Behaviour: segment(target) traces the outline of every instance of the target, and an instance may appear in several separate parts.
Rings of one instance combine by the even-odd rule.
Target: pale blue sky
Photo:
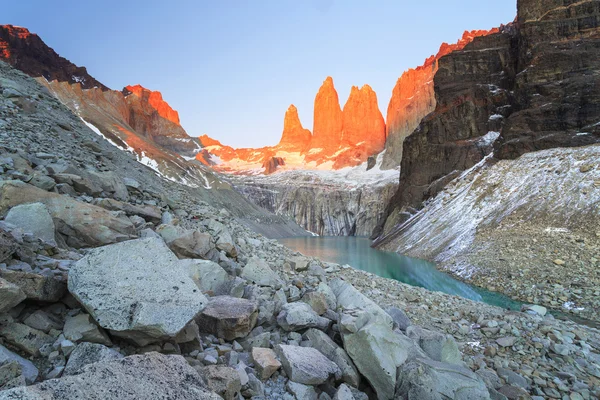
[[[332,76],[343,107],[352,86],[368,83],[376,91],[384,118],[393,86],[404,70],[420,65],[428,55],[436,53],[441,42],[454,42],[467,30],[492,28],[512,21],[516,14],[516,0],[434,0],[422,1],[378,0],[215,0],[211,1],[191,0],[170,1],[144,0],[61,1],[29,0],[3,4],[0,23],[24,26],[39,34],[50,47],[76,64],[86,66],[90,74],[114,90],[137,83],[154,90],[160,90],[172,107],[179,111],[182,124],[190,135],[197,136],[205,133],[235,147],[277,144],[281,134],[284,114],[289,104],[296,104],[304,127],[312,129],[313,103],[317,90],[327,75]]]

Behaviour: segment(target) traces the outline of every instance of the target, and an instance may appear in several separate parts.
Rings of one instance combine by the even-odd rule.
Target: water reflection
[[[396,253],[377,250],[370,247],[370,242],[367,238],[347,237],[296,237],[279,240],[285,245],[308,256],[314,256],[326,261],[337,263],[342,265],[348,264],[354,267],[383,277],[397,280],[415,286],[423,287],[429,290],[442,292],[511,309],[519,309],[520,304],[504,296],[477,288],[459,281],[444,273],[437,270],[433,264],[423,260],[403,256]]]

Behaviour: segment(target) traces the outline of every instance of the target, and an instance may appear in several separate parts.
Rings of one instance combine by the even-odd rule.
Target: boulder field
[[[556,319],[540,307],[532,306],[523,314],[413,287],[344,266],[328,263],[296,253],[242,225],[228,210],[213,207],[157,176],[153,171],[121,160],[124,154],[81,124],[70,127],[78,136],[73,142],[37,135],[43,129],[17,105],[25,101],[55,104],[31,79],[3,65],[0,130],[0,399],[217,399],[491,399],[594,398],[600,395],[600,335],[596,329]],[[56,104],[55,111],[44,120],[58,130],[70,111]],[[77,152],[81,140],[97,149],[93,156]],[[53,152],[53,147],[39,148],[52,140],[70,151]],[[110,164],[114,173],[101,168]]]

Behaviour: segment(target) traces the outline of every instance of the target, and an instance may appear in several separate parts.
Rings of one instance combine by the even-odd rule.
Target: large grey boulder
[[[94,201],[94,204],[111,211],[124,211],[128,216],[136,215],[144,218],[144,220],[156,223],[160,222],[162,217],[162,212],[157,206],[145,205],[138,206],[112,199],[105,198]]]
[[[418,358],[407,363],[400,371],[397,384],[396,398],[410,400],[444,400],[448,399],[465,400],[483,400],[490,399],[489,391],[480,377],[469,369],[455,365],[422,358]]]
[[[421,348],[431,358],[436,361],[444,362],[459,365],[463,365],[462,356],[457,344],[452,336],[433,331],[427,330],[414,325],[408,327],[405,334],[410,338],[416,341]]]
[[[317,329],[309,329],[304,333],[303,338],[309,342],[309,347],[312,347],[318,350],[339,367],[342,373],[342,380],[350,385],[354,387],[358,387],[360,383],[360,376],[354,364],[344,349],[339,346],[325,333]]]
[[[336,296],[338,307],[344,311],[340,314],[339,324],[345,350],[354,363],[361,374],[366,378],[377,393],[378,399],[393,399],[396,383],[396,372],[407,360],[424,354],[412,340],[400,333],[393,330],[394,323],[390,315],[372,301],[362,294],[351,285],[339,279],[335,279],[329,283]]]
[[[193,259],[185,259],[180,261],[180,265],[187,270],[188,274],[190,277],[202,292],[211,292],[215,293],[223,284],[229,280],[229,277],[226,271],[219,265],[213,261]]]
[[[217,249],[222,250],[229,256],[234,258],[237,257],[238,252],[231,234],[227,228],[221,223],[215,220],[210,219],[207,225],[208,229],[212,232],[215,239]]]
[[[0,365],[2,365],[15,361],[20,364],[22,374],[27,384],[33,383],[37,378],[39,374],[38,370],[32,362],[7,349],[5,346],[0,345]]]
[[[218,337],[229,341],[247,336],[256,324],[258,316],[258,308],[256,302],[229,296],[217,296],[209,299],[208,304],[196,318],[197,325],[200,331],[213,334]]]
[[[323,330],[329,326],[330,322],[327,318],[321,317],[315,312],[311,306],[303,302],[295,302],[283,305],[277,318],[277,322],[285,331],[296,331],[308,328],[317,328]]]
[[[271,287],[278,289],[283,285],[283,281],[281,279],[269,266],[267,262],[257,257],[251,257],[248,261],[242,271],[241,277],[257,285]]]
[[[207,300],[190,277],[177,258],[158,237],[134,240],[94,249],[72,267],[69,273],[68,285],[69,290],[103,328],[110,329],[113,334],[129,339],[140,345],[145,345],[153,341],[175,337],[206,305]]]
[[[128,217],[117,217],[107,210],[96,206],[77,201],[69,197],[46,191],[20,181],[0,181],[0,216],[6,213],[13,207],[22,204],[37,202],[43,203],[52,217],[57,231],[67,238],[67,243],[73,247],[99,246],[129,239],[135,236],[135,227]]]
[[[393,322],[393,318],[374,302],[370,299],[361,293],[350,284],[338,278],[332,280],[329,285],[336,297],[337,304],[338,308],[347,309],[360,309],[368,312],[382,322],[392,326]]]
[[[18,286],[1,278],[0,278],[0,313],[6,312],[20,303],[27,298],[25,294]]]
[[[44,204],[37,202],[39,203],[21,204],[10,209],[5,219],[5,221],[22,229],[27,233],[31,233],[33,236],[41,239],[48,243],[56,244],[55,235],[55,226],[51,216]]]
[[[309,385],[318,385],[324,383],[331,377],[339,377],[341,372],[335,363],[331,361],[316,349],[308,347],[293,346],[287,345],[277,345],[276,351],[281,360],[282,366],[290,380],[299,383]]]
[[[0,400],[110,400],[168,399],[177,400],[221,400],[220,396],[210,392],[205,386],[202,379],[194,369],[180,356],[167,356],[153,352],[142,355],[136,355],[113,361],[90,364],[82,368],[79,374],[67,376],[60,379],[52,379],[32,386],[16,388],[0,392]]]
[[[64,370],[63,375],[73,375],[79,373],[85,365],[105,361],[110,361],[120,359],[124,357],[122,354],[101,344],[85,342],[80,344],[74,349],[70,355]]]

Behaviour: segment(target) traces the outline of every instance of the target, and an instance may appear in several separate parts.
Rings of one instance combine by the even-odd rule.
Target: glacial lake
[[[370,247],[371,242],[368,238],[352,237],[296,237],[280,239],[280,242],[288,247],[305,255],[317,257],[322,260],[343,265],[347,264],[355,268],[369,272],[385,278],[390,278],[414,286],[422,287],[432,291],[437,291],[501,307],[506,309],[519,310],[522,304],[500,294],[491,292],[459,281],[447,274],[436,269],[435,265],[427,261],[404,256],[396,253],[377,250]]]

